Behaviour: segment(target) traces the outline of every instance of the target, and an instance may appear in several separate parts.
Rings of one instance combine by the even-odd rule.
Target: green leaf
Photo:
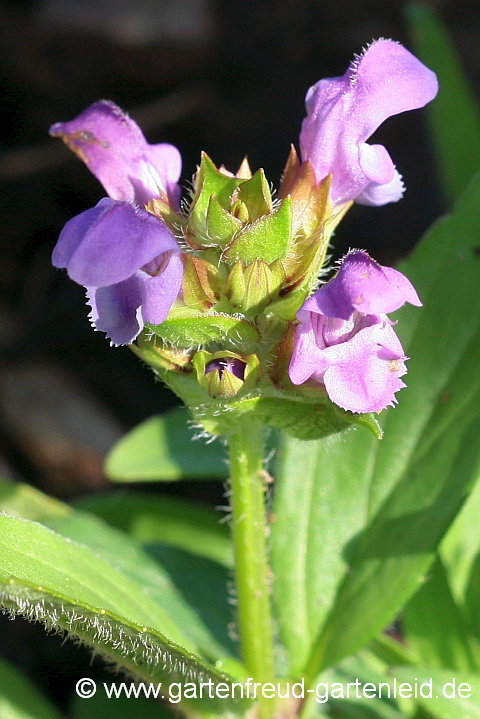
[[[406,14],[410,24],[410,33],[415,54],[429,67],[437,73],[440,89],[437,97],[426,109],[445,191],[450,200],[454,200],[465,188],[472,177],[480,168],[480,117],[475,97],[468,84],[456,51],[445,27],[432,9],[423,3],[414,3],[407,6]]]
[[[62,517],[70,515],[72,511],[68,505],[54,498],[49,496],[29,485],[2,478],[0,481],[0,511],[15,516],[41,521],[46,517]]]
[[[177,316],[167,320],[159,325],[147,325],[153,332],[168,343],[176,347],[188,349],[192,347],[214,343],[222,343],[223,349],[234,348],[240,346],[245,350],[245,343],[257,343],[261,338],[258,329],[250,322],[242,318],[219,313],[197,314],[188,309],[188,317]]]
[[[478,236],[477,229],[480,222],[480,176],[478,176],[457,204],[452,214],[434,224],[408,261],[400,266],[415,286],[424,305],[422,309],[406,306],[391,316],[399,321],[396,330],[410,359],[406,381],[409,387],[398,395],[399,404],[394,411],[387,411],[385,419],[385,441],[375,448],[375,467],[372,478],[369,511],[371,515],[377,510],[399,478],[411,463],[416,461],[430,449],[435,439],[454,425],[472,402],[480,387],[480,374],[476,370],[480,362],[480,260],[477,255]]]
[[[330,699],[328,703],[328,707],[334,715],[348,719],[403,719],[404,715],[400,711],[390,687],[391,679],[386,673],[387,667],[367,650],[363,650],[356,655],[348,658],[333,670],[329,670],[320,677],[320,681],[328,685]],[[377,695],[381,690],[381,696]]]
[[[465,610],[470,631],[473,633],[480,644],[480,604],[479,600],[480,594],[480,551],[472,565],[471,570],[465,594]]]
[[[84,642],[140,679],[165,683],[190,681],[196,684],[210,677],[214,683],[231,680],[192,653],[196,648],[170,618],[163,608],[143,591],[142,586],[112,566],[87,547],[67,539],[36,523],[6,516],[0,516],[0,600],[2,605],[13,614],[20,614],[44,623],[47,627],[62,630]],[[228,711],[232,706],[228,699],[214,703],[219,711]]]
[[[60,719],[60,713],[21,672],[12,665],[0,658],[0,716],[4,719]]]
[[[356,699],[339,699],[332,702],[332,707],[335,713],[333,716],[346,719],[405,719],[405,715],[384,702],[378,700],[366,698]],[[345,695],[347,690],[345,689]]]
[[[233,567],[233,553],[229,528],[225,523],[220,523],[222,515],[201,505],[175,498],[130,491],[122,491],[107,495],[93,495],[77,500],[76,506],[94,514],[113,526],[126,532],[143,544],[165,544],[182,549],[192,554],[207,558],[229,568]]]
[[[405,682],[415,687],[431,680],[432,690],[432,698],[423,698],[419,696],[417,700],[420,706],[426,710],[428,715],[440,719],[480,719],[480,679],[479,675],[453,673],[446,670],[442,671],[423,666],[414,668],[400,667],[392,668],[391,672],[398,682]],[[452,695],[455,688],[455,698],[447,698],[448,695]],[[425,687],[423,694],[428,694],[429,688]],[[464,698],[458,696],[459,687]],[[471,692],[471,696],[467,698],[466,694]],[[460,686],[468,684],[470,689],[466,686]],[[455,687],[451,683],[455,681]]]
[[[348,570],[338,590],[333,608],[310,660],[312,665],[331,665],[364,644],[390,621],[409,597],[414,593],[433,559],[435,550],[462,503],[465,490],[472,476],[480,471],[480,457],[475,443],[480,429],[480,419],[470,422],[468,416],[438,442],[426,456],[407,472],[361,535],[346,550],[345,555],[348,561]],[[480,393],[476,401],[480,403]]]
[[[368,648],[373,654],[388,666],[397,665],[414,665],[419,663],[418,657],[411,651],[410,647],[407,649],[404,644],[382,632],[369,643]]]
[[[408,387],[399,394],[399,406],[382,414],[381,423],[386,435],[381,443],[358,431],[317,443],[302,444],[286,439],[273,510],[277,520],[272,529],[272,566],[275,579],[275,599],[282,638],[289,649],[294,671],[304,670],[310,646],[317,644],[308,661],[312,674],[352,653],[383,629],[417,588],[434,557],[440,540],[453,520],[479,470],[478,441],[480,402],[480,312],[480,265],[476,250],[480,217],[480,178],[475,180],[450,217],[436,224],[401,269],[414,283],[424,304],[424,309],[405,307],[396,314],[398,330],[409,358]]]
[[[228,570],[204,556],[210,552],[216,558],[232,561],[231,541],[227,526],[218,524],[218,517],[208,510],[190,503],[167,498],[166,506],[156,497],[140,494],[135,505],[135,494],[129,498],[124,494],[116,497],[102,498],[90,497],[90,504],[99,506],[118,528],[113,528],[96,517],[73,509],[56,501],[57,506],[50,516],[45,510],[48,498],[36,489],[32,500],[28,499],[30,487],[20,484],[9,483],[12,487],[7,506],[0,501],[0,510],[21,515],[24,519],[39,520],[63,536],[87,546],[110,565],[139,584],[145,594],[155,600],[195,643],[207,659],[228,661],[234,667],[233,659],[239,647],[229,639],[227,628],[232,618],[228,606],[227,586],[229,579]],[[157,554],[165,553],[168,567],[152,558],[140,544],[158,542],[159,538],[168,540],[188,550],[183,552],[169,547],[156,547]],[[196,595],[192,588],[185,600],[183,573],[192,572],[193,584],[197,584]],[[198,584],[208,586],[211,597],[210,602],[198,602]],[[122,530],[127,530],[133,526],[141,536],[127,536]],[[89,509],[89,497],[80,504]],[[175,552],[175,562],[170,561],[171,552]],[[157,512],[152,511],[152,500],[156,506]],[[195,563],[199,566],[196,572],[192,570]],[[212,601],[215,595],[219,601]]]
[[[240,679],[248,677],[247,670],[240,662],[237,657],[240,647],[238,639],[232,638],[232,630],[236,625],[235,611],[230,601],[229,589],[232,585],[232,570],[209,559],[188,553],[175,547],[152,543],[145,548],[149,556],[162,566],[171,578],[186,603],[194,609],[208,633],[204,629],[202,641],[197,637],[197,641],[204,655],[219,664],[223,670]],[[187,632],[191,630],[183,622],[180,615],[175,615]]]
[[[232,264],[240,260],[246,265],[257,259],[261,259],[270,264],[276,260],[285,258],[290,248],[292,236],[292,203],[291,198],[287,197],[274,212],[259,219],[245,228],[233,241],[223,254],[224,258]]]
[[[155,416],[143,422],[122,438],[109,453],[106,460],[105,469],[108,477],[115,481],[172,481],[182,479],[226,479],[228,472],[226,461],[228,456],[223,445],[218,441],[207,444],[202,438],[194,439],[199,434],[197,429],[192,427],[188,410],[181,408],[176,408],[161,415]]]
[[[446,567],[454,596],[459,603],[463,605],[467,586],[474,562],[480,551],[480,533],[478,529],[478,518],[480,514],[480,481],[477,481],[466,501],[442,542],[440,549],[441,555]]]
[[[473,647],[473,637],[469,636],[466,626],[465,618],[460,608],[455,602],[450,589],[444,567],[439,557],[431,567],[424,583],[406,605],[403,614],[408,645],[418,656],[421,664],[439,668],[448,668],[460,671],[476,671],[478,666],[475,656],[475,648],[478,654],[478,647]]]
[[[152,558],[152,550],[147,553],[136,540],[105,524],[99,519],[80,512],[76,512],[67,518],[47,520],[48,526],[63,536],[87,546],[110,565],[137,583],[144,594],[155,601],[205,656],[212,661],[229,661],[233,666],[238,647],[229,639],[227,628],[231,618],[228,608],[228,595],[227,591],[228,571],[215,563],[173,548],[159,546],[154,553],[156,560]],[[200,576],[193,572],[191,583],[202,586],[206,584],[210,586],[212,607],[205,607],[192,590],[185,598],[183,575],[196,565],[203,570]],[[161,560],[162,552],[169,559],[173,552],[177,563],[169,562],[167,567]]]
[[[325,622],[332,605],[337,588],[348,568],[348,563],[342,555],[342,549],[363,526],[365,513],[365,485],[360,481],[354,464],[344,466],[338,463],[342,450],[350,439],[350,435],[346,438],[335,437],[326,447],[324,442],[305,442],[285,438],[280,453],[273,510],[276,520],[272,527],[272,567],[275,578],[274,597],[283,640],[289,650],[293,675],[301,673],[306,664],[312,643],[320,628]],[[364,433],[358,432],[360,439],[366,441]]]

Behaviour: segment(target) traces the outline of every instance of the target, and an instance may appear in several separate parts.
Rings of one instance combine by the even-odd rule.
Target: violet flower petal
[[[320,372],[326,368],[328,364],[324,366],[321,351],[322,348],[317,345],[317,338],[322,339],[321,327],[323,323],[324,317],[302,309],[297,312],[297,318],[300,322],[296,329],[296,337],[293,352],[288,371],[290,379],[294,385],[304,384],[315,372]]]
[[[166,264],[161,273],[152,277],[143,272],[136,273],[136,279],[141,285],[140,289],[142,296],[142,315],[145,322],[152,324],[160,324],[166,319],[171,306],[175,301],[179,293],[183,279],[184,269],[180,254],[171,252]]]
[[[361,160],[360,147],[388,117],[406,111],[422,107],[434,98],[438,89],[436,76],[400,44],[390,40],[378,40],[370,45],[361,57],[351,63],[343,77],[324,79],[308,90],[306,102],[308,116],[303,121],[300,137],[301,154],[304,161],[310,158],[319,181],[332,172],[332,201],[336,204],[357,198],[368,187],[373,175],[383,174],[388,164],[393,165],[386,150],[376,150],[376,158],[370,153],[367,167]],[[375,158],[379,163],[378,167],[373,166]],[[393,172],[387,181],[392,182]]]
[[[393,178],[390,182],[383,184],[379,184],[372,181],[355,200],[359,204],[374,206],[380,206],[392,202],[397,202],[402,198],[405,191],[405,187],[401,176],[395,169]]]
[[[377,184],[386,184],[393,180],[395,169],[392,161],[385,147],[381,145],[371,145],[367,143],[362,143],[358,149],[358,154],[359,164],[361,168],[368,180]]]
[[[104,332],[115,346],[131,343],[143,328],[143,320],[141,310],[141,295],[138,285],[135,281],[133,276],[124,281],[110,286],[97,288],[88,288],[87,294],[88,302],[91,306],[90,321],[97,330]]]
[[[75,281],[88,287],[103,287],[116,284],[127,279],[137,270],[164,252],[171,251],[179,253],[179,249],[171,232],[158,218],[146,211],[136,208],[128,203],[104,199],[96,206],[71,219],[63,228],[53,255],[53,264],[58,267],[67,267],[69,276]]]
[[[406,373],[405,358],[402,347],[391,326],[378,324],[362,330],[347,342],[327,349],[325,353],[330,357],[331,365],[323,374],[323,382],[330,399],[344,409],[356,412],[378,412],[395,403],[395,393],[406,385],[399,378]]]
[[[385,318],[377,322],[371,317],[372,324],[363,328],[346,341],[325,347],[323,341],[325,317],[301,310],[298,314],[301,324],[297,329],[296,342],[289,369],[290,380],[295,384],[302,384],[310,378],[324,385],[329,398],[344,409],[356,412],[380,411],[395,402],[395,393],[405,385],[400,379],[406,372],[403,349],[393,329]]]
[[[112,202],[109,198],[104,198],[98,202],[96,206],[85,211],[69,220],[62,230],[52,254],[52,262],[55,267],[60,268],[67,268],[73,256],[77,250],[91,226],[102,216],[106,209],[111,206]]]
[[[392,268],[380,266],[365,253],[360,251],[353,251],[346,256],[338,273],[331,281],[324,285],[304,304],[303,309],[328,316],[348,320],[355,310],[361,313],[371,315],[386,314],[400,308],[406,302],[416,306],[422,305],[413,286],[403,274]]]
[[[90,320],[97,330],[105,332],[115,346],[132,343],[143,328],[145,323],[160,324],[165,320],[172,305],[178,296],[183,276],[183,264],[179,255],[172,253],[160,274],[153,277],[141,270],[122,282],[105,287],[89,288],[87,293],[88,301],[91,307]]]
[[[153,198],[158,198],[162,193],[167,194],[169,185],[178,181],[181,170],[181,156],[176,148],[168,144],[149,145],[137,124],[112,102],[103,100],[92,105],[70,122],[54,124],[50,129],[50,134],[63,140],[87,165],[90,170],[103,185],[111,199],[133,202],[143,205]]]

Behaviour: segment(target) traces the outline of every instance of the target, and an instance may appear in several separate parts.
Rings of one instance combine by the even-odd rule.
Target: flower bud
[[[247,315],[255,315],[260,313],[279,292],[285,282],[285,272],[279,259],[269,265],[262,260],[257,259],[245,267],[241,261],[235,264],[230,272],[226,286],[226,295],[233,307]]]
[[[212,398],[231,398],[236,396],[238,392],[244,388],[248,391],[254,387],[259,377],[259,361],[255,354],[245,358],[231,352],[223,351],[212,354],[205,351],[198,351],[193,358],[193,364],[197,373],[197,380]]]

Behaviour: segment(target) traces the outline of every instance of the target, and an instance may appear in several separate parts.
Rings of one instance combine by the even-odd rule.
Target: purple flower
[[[117,106],[112,102],[103,100],[92,105],[70,122],[54,124],[50,129],[50,135],[57,137],[61,137],[68,147],[78,155],[102,184],[111,198],[144,205],[151,199],[168,196],[173,205],[178,205],[180,193],[177,183],[181,172],[181,155],[174,146],[167,144],[149,145],[137,124],[132,120]]]
[[[312,161],[318,182],[332,172],[332,202],[337,204],[352,200],[369,205],[380,205],[400,200],[404,190],[403,182],[385,147],[381,145],[371,145],[365,142],[388,117],[406,111],[422,107],[434,98],[438,89],[437,76],[402,46],[394,41],[381,39],[372,43],[363,54],[352,62],[343,76],[321,80],[308,91],[306,98],[307,117],[303,121],[300,139],[302,159]]]
[[[396,402],[395,393],[405,385],[400,378],[406,373],[404,351],[386,314],[399,308],[406,302],[421,307],[417,293],[407,278],[392,268],[380,266],[364,252],[352,251],[346,257],[337,275],[307,300],[297,315],[299,322],[296,332],[296,341],[289,369],[290,380],[295,384],[302,384],[310,378],[324,385],[330,399],[344,409],[361,413],[381,410]]]
[[[105,198],[94,207],[73,218],[64,227],[53,253],[52,260],[55,267],[66,268],[70,277],[87,288],[88,301],[92,309],[90,318],[96,329],[105,332],[114,345],[131,343],[146,323],[159,324],[164,321],[180,290],[183,276],[183,266],[179,249],[171,232],[160,219],[141,208],[151,200],[161,198],[178,207],[180,192],[177,182],[181,171],[181,156],[176,148],[167,144],[149,145],[138,126],[112,102],[101,101],[92,105],[71,122],[54,124],[49,133],[60,137],[86,164],[103,185],[111,199]]]
[[[96,329],[105,332],[114,345],[131,343],[143,328],[145,322],[159,324],[164,321],[179,292],[183,276],[183,265],[175,239],[166,225],[152,214],[129,203],[105,198],[94,207],[71,219],[62,231],[52,256],[54,266],[67,269],[70,278],[86,287],[92,311],[90,317]]]

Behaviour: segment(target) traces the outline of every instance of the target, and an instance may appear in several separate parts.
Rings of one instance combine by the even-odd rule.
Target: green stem
[[[251,423],[247,425],[240,425],[237,432],[229,438],[232,491],[232,515],[238,621],[244,662],[252,677],[263,684],[274,680],[274,670],[272,630],[270,610],[267,556],[265,542],[265,518],[263,473],[264,465],[264,434],[262,425]],[[262,719],[266,719],[273,713],[273,701],[260,698],[260,710]]]

